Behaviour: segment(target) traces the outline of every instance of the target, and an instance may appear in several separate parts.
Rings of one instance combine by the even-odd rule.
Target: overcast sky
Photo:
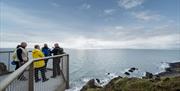
[[[0,7],[1,8],[0,15],[0,48],[10,47],[13,48],[19,43],[23,41],[27,42],[29,48],[32,48],[34,44],[39,44],[48,43],[50,47],[54,43],[58,42],[62,47],[67,48],[89,49],[90,48],[127,48],[150,49],[180,49],[180,0],[0,0]]]

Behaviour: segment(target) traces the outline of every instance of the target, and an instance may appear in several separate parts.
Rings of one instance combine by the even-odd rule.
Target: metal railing
[[[0,51],[0,57],[3,57],[1,58],[0,59],[0,63],[1,61],[7,66],[7,70],[10,72],[14,71],[14,69],[11,64],[11,62],[13,59],[12,60],[12,55],[14,51]],[[31,58],[30,54],[31,56],[32,51],[28,51],[29,58],[30,56]]]
[[[30,60],[18,69],[9,75],[4,79],[0,82],[0,91],[20,91],[18,90],[25,91],[39,91],[39,88],[41,91],[43,87],[44,88],[43,91],[46,91],[47,89],[45,88],[52,88],[48,84],[56,84],[54,85],[56,86],[52,87],[53,89],[47,90],[49,91],[54,91],[52,90],[61,91],[65,89],[65,88],[68,89],[69,87],[69,55],[67,54],[61,54],[63,55],[58,55],[41,58],[35,59]],[[47,81],[43,83],[39,82],[40,83],[36,83],[34,80],[34,71],[33,62],[41,60],[49,59],[53,59],[56,58],[61,58],[59,59],[61,63],[59,64],[61,68],[59,69],[62,75],[56,78],[51,78]],[[46,76],[47,74],[51,74],[52,71],[53,73],[53,66],[49,67],[51,68],[47,68]],[[21,76],[25,76],[27,79],[27,81],[22,81],[19,79]],[[54,61],[56,60],[51,60]],[[50,82],[52,83],[47,83]],[[57,82],[54,82],[55,81]]]

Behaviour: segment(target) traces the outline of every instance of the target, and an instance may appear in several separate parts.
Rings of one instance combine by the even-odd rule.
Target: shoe
[[[34,81],[37,82],[41,81],[41,79],[37,79],[37,80]]]
[[[47,78],[42,81],[43,82],[48,81],[50,79]]]
[[[56,75],[60,76],[62,74],[59,73]]]
[[[51,78],[56,78],[56,76],[51,76]]]

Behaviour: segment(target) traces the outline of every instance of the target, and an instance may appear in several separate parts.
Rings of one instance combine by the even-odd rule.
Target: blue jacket
[[[51,52],[50,48],[46,47],[44,47],[43,46],[42,51],[46,58],[46,56],[51,56]]]

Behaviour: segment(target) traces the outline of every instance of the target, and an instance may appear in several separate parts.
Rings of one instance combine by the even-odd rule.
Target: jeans
[[[57,77],[55,76],[60,75],[60,59],[62,58],[54,58],[53,61],[53,77]]]
[[[45,67],[40,67],[42,68],[35,68],[34,73],[35,77],[35,81],[37,81],[39,79],[38,74],[39,70],[41,73],[42,79],[45,80],[46,79],[45,72]]]

